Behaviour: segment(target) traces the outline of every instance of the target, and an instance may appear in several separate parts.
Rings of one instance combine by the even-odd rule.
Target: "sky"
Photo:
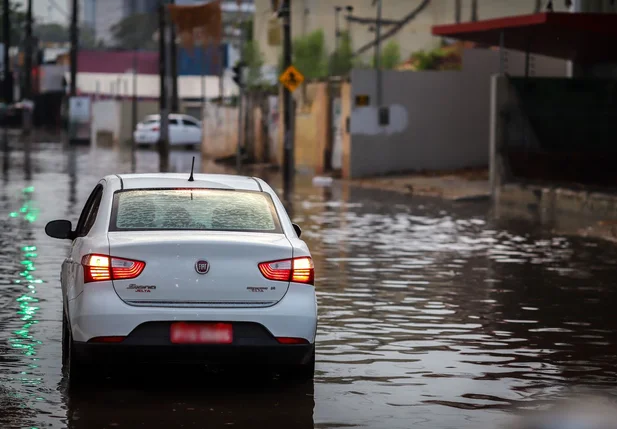
[[[65,24],[69,22],[69,18],[72,2],[69,0],[32,0],[33,4],[33,15],[38,22],[57,22]],[[24,11],[26,7],[26,0],[15,0],[16,3],[21,3]]]

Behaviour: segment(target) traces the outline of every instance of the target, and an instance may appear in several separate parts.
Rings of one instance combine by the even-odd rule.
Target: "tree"
[[[396,68],[401,62],[401,57],[400,48],[398,44],[394,41],[390,41],[384,48],[381,54],[381,67],[388,70]]]
[[[36,25],[33,29],[34,36],[38,38],[40,42],[57,43],[64,43],[69,41],[69,32],[68,28],[58,23],[46,23]]]
[[[104,47],[104,42],[96,40],[95,33],[94,29],[89,26],[85,26],[79,29],[79,46],[83,48],[99,48]]]
[[[249,87],[253,87],[261,85],[262,81],[262,67],[264,63],[263,56],[256,40],[250,40],[244,44],[242,48],[242,57],[247,67],[248,72],[246,85]]]
[[[325,37],[322,30],[317,30],[304,36],[296,38],[293,42],[293,56],[292,61],[295,67],[304,75],[305,79],[319,79],[327,76],[328,72],[328,61],[325,44]],[[279,62],[279,70],[283,72],[283,57],[281,56]]]
[[[68,27],[57,23],[46,23],[34,26],[33,31],[34,36],[42,43],[68,43],[70,40],[70,31]],[[88,26],[84,26],[79,29],[79,46],[83,48],[92,48],[100,46],[100,43],[96,42],[94,30]]]
[[[22,5],[12,0],[9,5],[11,31],[10,29],[11,45],[14,46],[20,46],[24,43],[25,31],[26,14],[22,7]],[[0,34],[3,34],[3,28],[2,21],[0,18]],[[2,3],[0,3],[0,13],[4,13]]]
[[[158,29],[158,14],[153,14],[146,13],[130,15],[111,27],[111,31],[112,37],[115,43],[116,47],[123,49],[156,49],[158,45],[153,36]]]
[[[343,76],[348,74],[354,66],[353,51],[350,36],[348,32],[344,32],[343,31],[338,49],[332,53],[330,60],[330,74],[333,76]]]

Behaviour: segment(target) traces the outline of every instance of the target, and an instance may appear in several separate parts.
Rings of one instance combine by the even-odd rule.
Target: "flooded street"
[[[308,179],[298,178],[292,217],[301,227],[315,259],[320,315],[317,343],[317,371],[314,386],[290,386],[268,381],[260,384],[213,378],[188,377],[167,368],[130,384],[116,381],[69,396],[61,376],[61,297],[59,270],[69,245],[46,237],[43,226],[52,219],[65,218],[75,222],[88,195],[102,175],[130,171],[130,156],[106,150],[81,148],[69,153],[59,145],[39,145],[25,169],[24,152],[12,151],[0,193],[0,428],[170,428],[175,427],[292,428],[494,428],[508,420],[513,408],[535,407],[582,389],[617,395],[617,320],[615,316],[617,247],[603,242],[557,236],[526,223],[499,223],[491,219],[488,203],[450,203],[337,185],[332,188],[314,188]],[[157,154],[146,151],[138,153],[138,172],[158,171]],[[172,153],[171,168],[189,173],[193,152]],[[261,176],[278,187],[279,173]],[[206,172],[221,172],[220,166]]]

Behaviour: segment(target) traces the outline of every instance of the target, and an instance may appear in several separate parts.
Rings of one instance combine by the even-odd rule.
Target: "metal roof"
[[[617,52],[609,47],[617,43],[617,14],[544,12],[542,13],[455,24],[434,26],[432,30],[432,35],[467,41],[490,46],[500,46],[502,34],[504,48],[575,61],[581,63],[597,63],[617,60]]]

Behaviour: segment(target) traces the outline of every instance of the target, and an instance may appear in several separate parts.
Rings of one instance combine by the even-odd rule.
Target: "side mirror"
[[[50,222],[46,225],[45,230],[46,234],[50,237],[60,239],[73,239],[72,223],[67,220],[55,220]]]
[[[300,235],[301,237],[302,232],[301,228],[296,224],[294,224],[296,223],[292,224],[295,231],[299,239]]]

